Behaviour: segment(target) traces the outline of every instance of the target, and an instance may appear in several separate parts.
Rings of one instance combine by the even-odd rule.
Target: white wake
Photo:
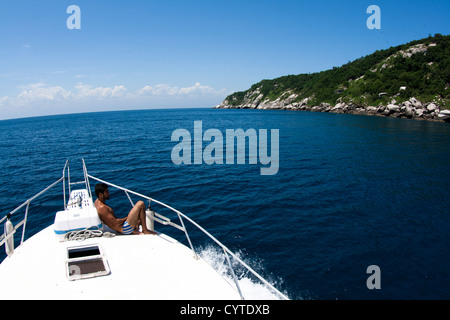
[[[230,260],[237,278],[239,286],[243,295],[246,300],[281,300],[280,296],[274,292],[258,279],[235,259],[230,256]],[[199,250],[199,256],[208,263],[232,286],[236,289],[236,286],[224,252],[219,247],[207,246]],[[272,279],[268,279],[256,269],[262,269],[262,263],[253,258],[250,262],[245,260],[242,253],[239,252],[235,255],[257,272],[273,286],[278,289],[277,286],[282,283],[281,279],[275,281]]]

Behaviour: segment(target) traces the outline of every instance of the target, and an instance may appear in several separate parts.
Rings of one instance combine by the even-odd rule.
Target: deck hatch
[[[99,245],[97,244],[84,246],[72,247],[67,248],[66,273],[68,280],[77,280],[103,276],[110,274],[110,270],[106,259]]]
[[[83,257],[92,256],[101,254],[98,245],[94,245],[96,246],[77,247],[73,248],[68,248],[68,257],[69,259]]]

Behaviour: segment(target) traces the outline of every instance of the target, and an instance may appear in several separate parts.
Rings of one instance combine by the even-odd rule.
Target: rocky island
[[[248,90],[231,94],[220,104],[213,108],[254,109],[274,109],[374,115],[381,116],[450,122],[450,36],[437,35],[385,50],[381,50],[337,68],[313,74],[290,75],[271,80],[264,80],[254,85]]]

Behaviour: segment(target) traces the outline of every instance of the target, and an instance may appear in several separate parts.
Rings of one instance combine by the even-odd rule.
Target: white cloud
[[[137,92],[138,95],[147,95],[166,96],[172,96],[177,95],[179,91],[178,87],[172,87],[168,85],[164,84],[158,84],[154,86],[154,87],[146,85],[146,86],[139,90]]]
[[[49,101],[57,101],[61,102],[76,101],[82,100],[86,98],[95,99],[102,99],[124,97],[127,89],[123,85],[111,87],[94,87],[80,83],[72,90],[67,90],[60,86],[49,86],[42,82],[41,82],[18,87],[22,90],[15,98],[4,97],[0,99],[4,103],[2,104],[8,103],[12,105],[21,106],[30,105],[34,103]]]
[[[23,106],[37,102],[46,101],[60,101],[68,99],[71,95],[71,92],[66,90],[60,86],[49,87],[42,83],[31,84],[27,86],[22,87],[23,91],[15,98],[10,99],[6,100],[19,106]]]
[[[103,99],[110,98],[123,97],[127,90],[123,85],[111,87],[98,87],[94,88],[91,86],[80,83],[74,88],[78,91],[73,94],[73,98],[76,99],[92,98],[97,99]]]
[[[226,89],[217,90],[209,86],[202,85],[197,81],[194,86],[188,87],[180,88],[176,86],[170,86],[166,84],[158,84],[152,87],[147,85],[141,89],[136,92],[140,95],[144,95],[167,96],[186,96],[191,95],[189,96],[196,95],[221,95],[225,94]]]
[[[9,99],[9,97],[7,96],[3,96],[5,97],[0,98],[0,106],[4,106]]]
[[[205,94],[216,93],[216,91],[212,88],[208,86],[204,86],[197,82],[194,86],[185,88],[181,88],[180,91],[181,94],[189,94],[196,93]]]
[[[147,85],[135,91],[130,91],[123,85],[117,85],[109,87],[95,86],[79,83],[75,87],[68,89],[61,86],[53,86],[40,82],[17,87],[22,91],[15,97],[4,96],[0,98],[0,120],[12,117],[22,117],[46,114],[54,114],[102,110],[113,108],[126,108],[136,106],[144,108],[150,107],[189,106],[214,105],[228,93],[225,89],[218,90],[206,85],[202,85],[198,82],[189,87],[178,87],[165,84]]]

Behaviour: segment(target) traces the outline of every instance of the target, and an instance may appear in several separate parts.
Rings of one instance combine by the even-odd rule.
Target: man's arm
[[[125,218],[117,219],[114,215],[114,214],[110,212],[107,207],[103,206],[99,207],[97,207],[97,211],[100,218],[107,226],[114,230],[118,232],[122,232],[122,227],[123,223],[127,220],[126,216]]]

